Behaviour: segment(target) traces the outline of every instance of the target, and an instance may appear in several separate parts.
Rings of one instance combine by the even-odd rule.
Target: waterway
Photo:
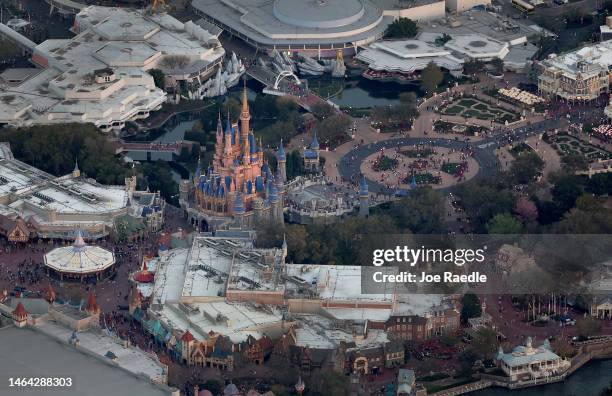
[[[399,95],[403,92],[413,92],[420,96],[419,90],[417,85],[404,85],[392,82],[381,82],[369,80],[358,76],[354,76],[343,79],[333,79],[327,75],[327,77],[309,78],[309,87],[325,98],[331,95],[330,100],[342,107],[365,108],[377,106],[384,106],[393,105],[399,103]]]
[[[609,386],[612,381],[612,360],[597,360],[589,363],[576,371],[563,382],[547,385],[517,390],[511,390],[503,388],[490,388],[475,392],[469,393],[470,396],[599,396],[601,391]]]

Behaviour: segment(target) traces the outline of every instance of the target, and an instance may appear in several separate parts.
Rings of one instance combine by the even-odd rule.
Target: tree
[[[14,156],[18,159],[46,172],[59,176],[65,175],[73,171],[76,159],[77,160],[82,173],[103,184],[123,184],[128,171],[123,162],[116,156],[114,147],[98,130],[93,124],[55,124],[51,125],[40,125],[19,129],[5,128],[0,131],[0,141],[5,141],[10,143]]]
[[[398,226],[409,228],[413,233],[426,234],[438,233],[442,231],[442,221],[444,214],[444,203],[439,193],[430,187],[423,187],[415,190],[407,197],[391,205],[391,214]]]
[[[345,141],[348,136],[347,133],[350,126],[350,118],[344,114],[336,114],[319,122],[316,128],[319,142],[328,142],[331,144],[341,143]]]
[[[459,361],[459,366],[457,370],[457,376],[463,378],[470,378],[472,374],[473,370],[472,369],[477,359],[478,361],[478,355],[470,348],[469,348],[460,353],[458,361]]]
[[[536,221],[538,217],[538,210],[536,205],[530,200],[524,196],[520,196],[517,200],[516,206],[514,212],[520,217],[523,222],[527,223]]]
[[[476,354],[483,359],[489,359],[493,357],[496,352],[498,347],[497,336],[496,332],[492,329],[487,327],[480,327],[474,335],[471,347]]]
[[[296,177],[304,174],[304,165],[301,153],[297,150],[293,150],[287,155],[286,162],[286,167],[287,179],[290,180],[294,179]]]
[[[163,161],[159,160],[153,163],[143,163],[141,168],[142,174],[141,184],[144,184],[143,188],[147,188],[152,191],[159,191],[161,196],[168,202],[178,207],[178,184],[173,180],[172,170],[169,164]]]
[[[487,230],[489,234],[517,234],[521,232],[522,228],[522,224],[513,216],[509,213],[502,213],[494,216],[487,224]]]
[[[515,200],[511,191],[504,189],[499,190],[493,186],[485,184],[473,183],[466,183],[459,186],[457,193],[461,197],[461,202],[466,212],[470,217],[475,228],[478,232],[482,232],[486,231],[486,225],[496,214],[503,213],[510,213],[515,206]]]
[[[430,62],[423,70],[421,74],[421,90],[427,94],[432,94],[436,92],[439,85],[444,79],[444,75],[440,68],[434,62]]]
[[[470,59],[470,60],[464,63],[463,69],[463,73],[466,75],[473,75],[478,73],[484,70],[484,64],[481,60],[475,59]]]
[[[524,152],[517,157],[513,163],[510,172],[514,184],[528,184],[534,181],[538,175],[542,173],[544,162],[536,152]]]
[[[334,112],[334,110],[331,105],[330,105],[326,103],[320,103],[318,102],[311,106],[311,112],[317,119],[322,120],[327,118],[331,116]]]
[[[241,104],[236,98],[232,97],[228,97],[221,107],[221,111],[222,117],[227,117],[228,111],[231,120],[235,122],[238,119],[241,112]]]
[[[552,348],[556,354],[563,358],[570,358],[574,356],[576,352],[572,345],[564,338],[559,338],[552,343]]]
[[[217,380],[213,379],[209,379],[202,385],[201,389],[204,389],[210,391],[212,395],[217,395],[221,394],[223,390],[221,382]]]
[[[165,75],[163,71],[159,69],[154,68],[149,70],[148,73],[153,77],[155,86],[158,88],[163,89],[161,90],[165,89]]]
[[[415,22],[408,18],[401,17],[390,24],[387,29],[386,37],[391,38],[412,38],[416,36],[418,32],[418,27]]]
[[[562,175],[554,179],[554,186],[551,191],[553,198],[553,202],[558,205],[562,213],[565,212],[574,206],[577,199],[579,197],[583,194],[583,188],[578,177],[573,175]]]
[[[583,337],[588,337],[596,335],[601,331],[601,324],[599,320],[595,318],[589,317],[578,320],[576,325],[578,334]]]
[[[502,59],[496,57],[490,61],[490,65],[492,66],[494,72],[500,74],[498,73],[503,73],[503,68],[504,64]]]
[[[466,324],[469,318],[480,317],[482,313],[482,307],[478,296],[472,293],[466,293],[462,298],[461,302],[462,306],[461,313],[461,321]]]
[[[587,181],[586,190],[588,192],[597,195],[612,195],[612,173],[600,173],[594,175]]]
[[[561,159],[563,167],[568,173],[572,173],[578,170],[584,170],[588,168],[589,163],[588,159],[584,156],[576,153],[572,153],[564,155]]]

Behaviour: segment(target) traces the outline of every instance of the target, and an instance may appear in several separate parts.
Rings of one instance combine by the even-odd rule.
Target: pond
[[[382,82],[372,81],[359,76],[342,79],[331,79],[331,77],[309,78],[309,87],[325,97],[330,94],[333,95],[330,100],[340,106],[344,107],[365,108],[369,107],[394,105],[399,103],[399,95],[403,92],[414,92],[420,97],[418,85],[404,85],[392,82]]]

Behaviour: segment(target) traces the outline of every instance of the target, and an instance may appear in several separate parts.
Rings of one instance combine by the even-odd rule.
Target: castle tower
[[[14,325],[18,327],[25,327],[27,323],[28,312],[27,312],[25,308],[21,302],[19,302],[15,309],[12,312],[12,317]]]
[[[215,162],[217,162],[221,160],[223,155],[223,130],[220,111],[218,114],[218,118],[216,132],[216,141],[214,158]]]
[[[282,139],[281,138],[279,148],[277,152],[277,156],[278,168],[282,177],[282,182],[286,182],[287,181],[286,172],[286,154],[284,148]]]
[[[82,175],[81,174],[78,164],[78,159],[75,159],[75,166],[72,173],[72,177],[74,178],[78,178]]]
[[[234,202],[234,215],[236,220],[236,224],[240,227],[244,227],[244,217],[245,213],[244,202],[242,196],[242,194],[239,190],[236,194]]]
[[[284,223],[282,202],[279,196],[277,187],[274,181],[274,178],[271,178],[268,182],[268,198],[270,202],[271,206],[271,219],[275,222],[279,223],[281,225],[285,224]]]
[[[367,181],[363,174],[360,181],[359,192],[359,215],[362,217],[367,217],[369,214],[369,191]]]
[[[240,117],[240,134],[243,153],[247,159],[250,154],[249,143],[249,139],[248,137],[251,131],[250,128],[250,121],[251,117],[248,102],[248,98],[246,84],[246,80],[244,80],[244,85],[242,99],[242,109]]]

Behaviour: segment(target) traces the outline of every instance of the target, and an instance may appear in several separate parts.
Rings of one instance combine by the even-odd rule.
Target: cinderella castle
[[[245,86],[242,99],[242,109],[238,123],[232,123],[229,114],[224,131],[220,115],[217,123],[215,151],[212,164],[204,171],[199,163],[192,181],[183,181],[181,185],[180,198],[181,206],[195,227],[203,231],[218,227],[231,226],[250,229],[255,223],[267,221],[283,223],[283,210],[284,184],[286,180],[286,158],[282,142],[277,153],[278,164],[276,176],[273,175],[269,165],[264,158],[264,154],[261,141],[258,145],[250,128],[250,113]]]

